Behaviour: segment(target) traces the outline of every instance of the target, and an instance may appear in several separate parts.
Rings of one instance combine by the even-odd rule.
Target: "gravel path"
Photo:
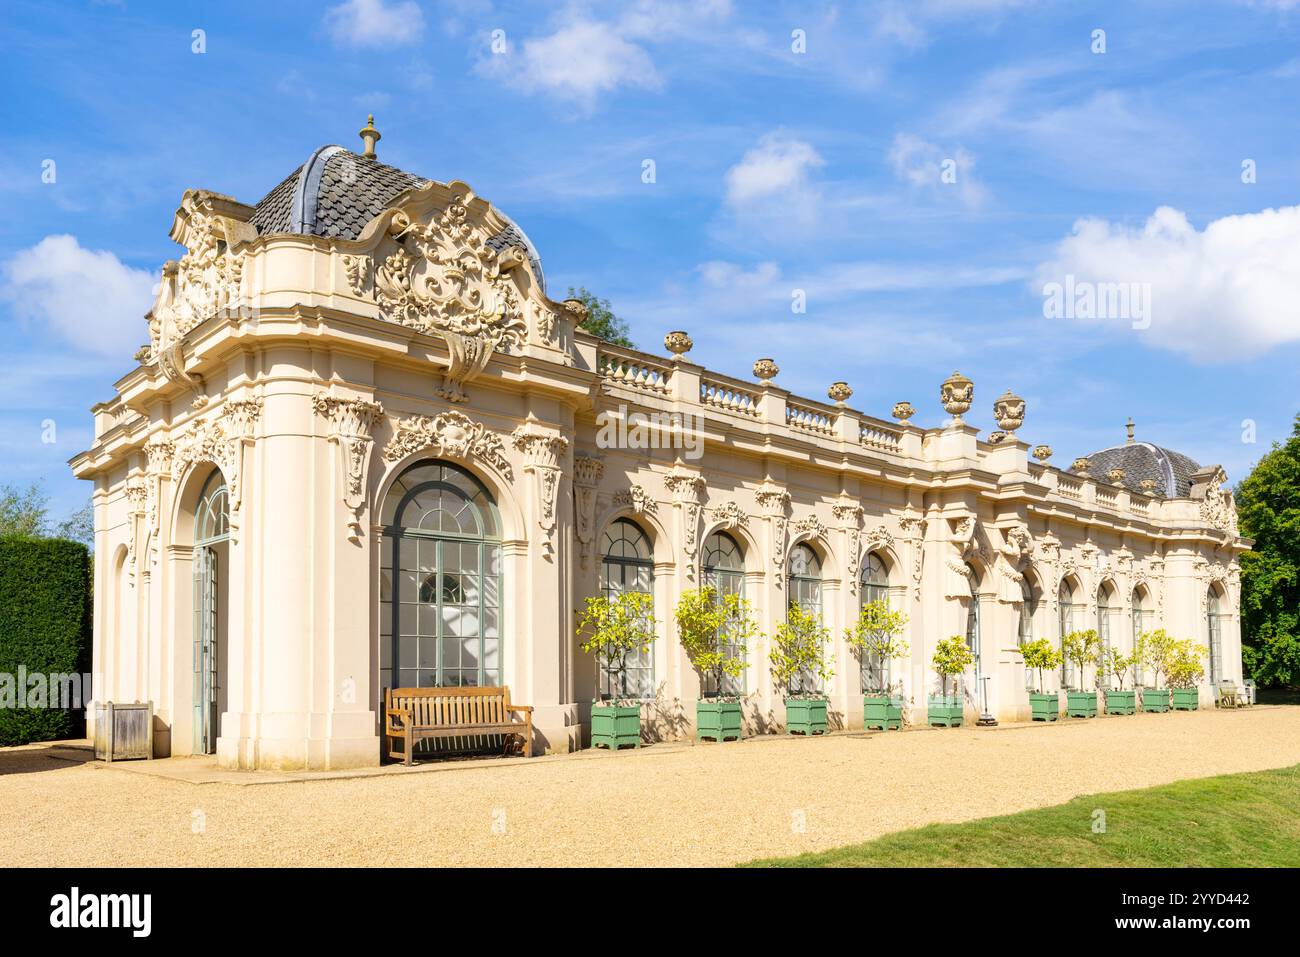
[[[1133,716],[1007,728],[911,731],[814,739],[764,738],[742,743],[549,757],[523,765],[477,766],[437,772],[248,786],[184,783],[89,763],[56,759],[47,748],[0,750],[0,865],[715,865],[840,846],[928,822],[953,822],[1060,803],[1080,794],[1146,787],[1182,779],[1300,764],[1300,707],[1258,707],[1247,711]]]

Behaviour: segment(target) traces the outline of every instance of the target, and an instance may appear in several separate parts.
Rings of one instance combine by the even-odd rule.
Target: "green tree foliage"
[[[629,336],[630,330],[628,324],[614,313],[608,299],[600,299],[584,287],[576,289],[570,286],[567,298],[582,301],[588,312],[588,316],[580,327],[589,333],[612,344],[633,348],[636,348]]]
[[[603,668],[607,668],[618,677],[616,688],[626,689],[627,658],[630,654],[646,652],[655,638],[655,620],[653,616],[653,599],[651,595],[638,592],[623,592],[612,598],[605,596],[587,598],[577,626],[581,650],[595,655]]]
[[[909,645],[900,638],[907,621],[906,613],[892,610],[886,600],[877,600],[862,604],[859,618],[853,629],[845,629],[845,641],[867,667],[870,687],[864,690],[870,693],[884,694],[891,689],[886,687],[885,675],[888,663],[907,654]]]
[[[769,656],[773,686],[791,697],[824,697],[819,690],[834,673],[828,653],[829,632],[817,614],[805,610],[796,602],[790,602],[786,620],[777,626]]]
[[[1241,607],[1243,623],[1243,659],[1247,672],[1261,685],[1300,684],[1300,415],[1296,416],[1292,435],[1284,444],[1276,443],[1235,490],[1241,534],[1255,542],[1252,550],[1241,555],[1242,578]]]
[[[948,678],[960,675],[972,664],[974,659],[972,651],[963,636],[955,635],[937,642],[935,652],[932,658],[932,664],[941,681],[941,694],[946,700]]]
[[[93,690],[82,685],[80,702],[58,699],[69,694],[67,679],[90,671],[91,633],[90,564],[86,546],[69,541],[12,536],[0,539],[0,747],[76,736],[84,730],[82,711],[59,705],[79,704],[83,708]],[[20,668],[25,675],[24,688],[17,685]]]
[[[1154,687],[1159,688],[1161,678],[1169,679],[1169,668],[1179,641],[1162,629],[1156,629],[1139,636],[1134,656],[1154,673],[1156,679]]]
[[[1085,691],[1085,665],[1097,663],[1100,646],[1100,640],[1096,630],[1089,629],[1081,631],[1075,631],[1065,636],[1062,642],[1062,651],[1065,659],[1075,664],[1078,669],[1079,691]]]
[[[1038,673],[1038,693],[1045,693],[1044,684],[1044,672],[1058,669],[1064,660],[1060,651],[1046,638],[1040,638],[1033,641],[1027,642],[1019,647],[1026,667]]]
[[[712,678],[712,690],[721,692],[725,678],[737,678],[744,672],[746,647],[758,630],[747,601],[735,593],[720,595],[712,586],[700,589],[684,591],[680,597],[675,611],[679,640],[690,661],[702,679]]]
[[[1098,676],[1112,676],[1117,681],[1117,690],[1123,690],[1125,674],[1136,664],[1136,655],[1127,655],[1117,647],[1112,645],[1103,648],[1098,657]]]
[[[93,509],[89,501],[63,521],[52,527],[49,522],[48,496],[37,482],[23,489],[10,485],[0,486],[0,537],[12,537],[35,538],[50,537],[79,542],[93,548]]]

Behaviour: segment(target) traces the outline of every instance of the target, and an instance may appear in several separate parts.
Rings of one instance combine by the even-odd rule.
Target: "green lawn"
[[[1150,789],[1085,796],[1057,806],[958,824],[940,824],[899,832],[859,845],[788,858],[757,861],[747,866],[814,867],[899,866],[1128,866],[1177,867],[1300,866],[1300,765],[1291,768],[1184,781]],[[1093,811],[1105,811],[1105,833],[1093,833]]]

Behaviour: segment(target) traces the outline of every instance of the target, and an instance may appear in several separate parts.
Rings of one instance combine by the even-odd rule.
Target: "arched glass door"
[[[653,595],[654,571],[651,543],[641,528],[629,519],[619,517],[605,529],[602,544],[601,587],[604,597],[613,598],[624,591]],[[653,650],[629,653],[622,676],[623,685],[618,687],[619,673],[608,662],[600,669],[600,693],[617,697],[649,699],[654,697],[654,669]]]
[[[1143,592],[1140,588],[1134,590],[1132,594],[1131,613],[1132,649],[1137,650],[1141,635],[1146,631],[1146,612]],[[1145,681],[1144,664],[1139,658],[1132,664],[1135,688],[1144,685]]]
[[[705,541],[703,551],[703,584],[714,589],[719,596],[735,594],[744,599],[744,578],[743,555],[740,547],[732,537],[723,532],[714,532]],[[739,695],[745,692],[745,676],[743,672],[738,678],[724,675],[721,689],[705,689],[718,690],[725,695]],[[721,645],[727,656],[732,658],[743,657],[742,653],[725,629],[721,639]]]
[[[787,566],[787,581],[789,603],[805,613],[821,618],[822,611],[821,588],[821,561],[810,546],[800,543],[791,550]],[[808,693],[820,691],[820,679],[813,675],[805,668],[792,678],[789,690],[794,694]]]
[[[195,510],[194,545],[192,556],[193,632],[193,751],[197,754],[215,754],[219,719],[219,699],[223,677],[219,663],[224,649],[219,646],[219,616],[223,606],[221,590],[224,584],[220,558],[227,551],[225,543],[229,542],[229,525],[228,490],[222,473],[215,469],[204,484]]]
[[[1223,677],[1222,650],[1222,638],[1225,622],[1229,617],[1223,610],[1223,604],[1218,590],[1215,585],[1210,585],[1207,599],[1207,632],[1209,652],[1210,683],[1215,686]]]
[[[1112,606],[1110,587],[1103,583],[1097,593],[1097,630],[1099,642],[1099,661],[1103,661],[1112,643],[1114,633],[1113,624],[1113,615],[1119,610]],[[1104,690],[1110,687],[1110,676],[1101,668],[1097,668],[1097,687]]]
[[[1072,584],[1067,580],[1061,583],[1058,595],[1058,650],[1064,651],[1064,638],[1074,631],[1074,594]],[[1062,660],[1062,686],[1067,689],[1074,688],[1074,665],[1067,659]]]
[[[968,580],[970,588],[970,598],[966,626],[966,641],[973,657],[974,686],[972,690],[975,695],[979,696],[981,692],[981,613],[978,586],[978,576],[974,568],[968,565]],[[981,696],[976,700],[982,700]]]
[[[1022,598],[1019,617],[1018,636],[1018,644],[1021,648],[1034,640],[1034,620],[1037,609],[1037,599],[1034,587],[1027,574],[1021,582]],[[1035,676],[1032,669],[1025,667],[1025,685],[1027,689],[1032,690],[1036,687]]]
[[[473,475],[452,463],[429,461],[413,464],[396,479],[386,497],[380,518],[384,526],[380,575],[380,687],[497,686],[502,683],[501,628],[501,545],[497,509],[486,489]]]
[[[861,566],[860,579],[859,578],[861,605],[877,602],[889,605],[889,588],[888,571],[884,562],[878,554],[872,552],[867,555]],[[865,691],[877,688],[889,689],[891,677],[890,671],[891,663],[888,659],[882,660],[870,653],[863,653],[860,664],[861,672],[861,687]]]

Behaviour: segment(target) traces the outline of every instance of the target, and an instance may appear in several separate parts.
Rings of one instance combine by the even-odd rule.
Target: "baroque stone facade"
[[[667,357],[605,344],[578,328],[582,304],[549,299],[537,254],[514,223],[463,183],[425,181],[337,147],[324,148],[254,207],[199,189],[184,194],[171,234],[187,251],[165,271],[144,346],[111,400],[95,407],[95,442],[71,464],[96,486],[95,666],[104,700],[155,702],[160,754],[212,750],[230,767],[342,767],[377,763],[383,686],[410,681],[507,683],[515,700],[535,705],[540,748],[582,747],[598,682],[596,664],[579,651],[573,623],[584,598],[629,581],[653,594],[658,639],[643,666],[643,725],[652,739],[689,734],[700,686],[675,637],[672,610],[681,592],[708,581],[722,535],[763,634],[771,635],[794,596],[790,562],[797,548],[812,550],[816,604],[832,636],[835,675],[827,685],[834,725],[862,725],[861,667],[841,638],[870,591],[906,612],[909,656],[891,664],[891,679],[916,721],[939,682],[928,666],[937,640],[976,628],[977,661],[960,685],[970,710],[1009,719],[1027,716],[1027,677],[1015,649],[1022,635],[1059,640],[1061,627],[1105,627],[1111,642],[1128,649],[1136,629],[1159,627],[1213,646],[1214,677],[1241,681],[1237,557],[1243,549],[1226,475],[1152,446],[1103,450],[1066,472],[1046,464],[1052,449],[1019,440],[1033,410],[1008,391],[993,406],[1001,431],[985,438],[961,417],[976,403],[976,383],[954,372],[933,408],[875,397],[894,422],[850,408],[848,383],[833,383],[829,403],[793,395],[775,383],[776,362],[756,361],[753,381],[714,373],[690,362],[690,335],[671,331]],[[781,730],[785,712],[761,641],[748,650],[742,687],[750,732]],[[641,414],[652,441],[604,448],[602,422]],[[645,551],[611,556],[613,530]],[[680,421],[695,423],[691,444],[673,441]],[[355,228],[328,219],[351,202]],[[328,175],[342,161],[353,178]]]

